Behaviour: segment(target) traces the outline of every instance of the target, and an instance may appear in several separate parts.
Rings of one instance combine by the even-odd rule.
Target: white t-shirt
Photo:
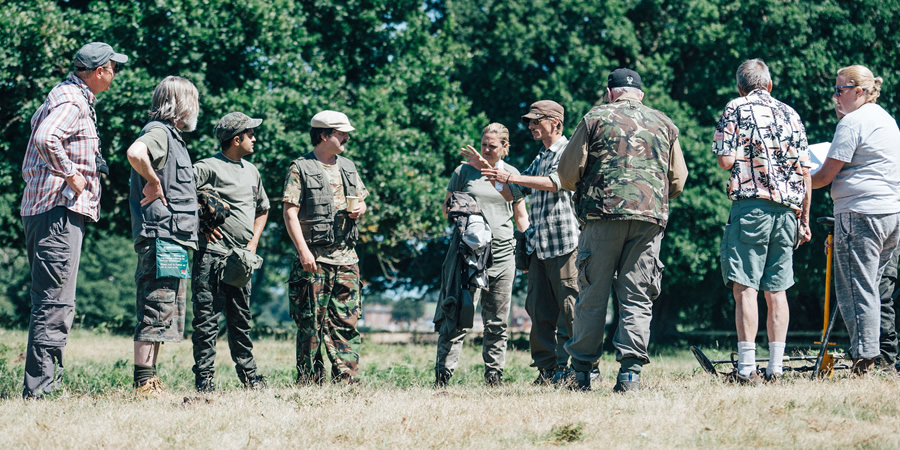
[[[831,191],[835,214],[850,212],[866,214],[888,214],[900,212],[900,130],[894,118],[878,105],[873,103],[868,103],[846,116],[838,123],[828,157],[846,163],[833,181]]]

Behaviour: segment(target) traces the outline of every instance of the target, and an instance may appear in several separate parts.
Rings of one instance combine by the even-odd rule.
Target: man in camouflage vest
[[[358,236],[356,222],[366,211],[365,199],[368,194],[353,163],[342,155],[350,132],[355,130],[344,113],[324,110],[312,117],[310,135],[315,150],[292,162],[286,178],[283,199],[285,225],[296,251],[289,278],[290,313],[298,327],[296,356],[298,373],[297,382],[301,384],[322,383],[326,380],[323,352],[331,360],[331,381],[350,384],[358,381],[360,337],[356,327],[361,308],[360,283],[357,254],[354,249]]]
[[[565,346],[572,357],[575,374],[572,387],[579,390],[591,390],[590,372],[592,364],[600,358],[610,292],[613,288],[617,296],[620,319],[613,341],[617,360],[621,365],[614,390],[620,392],[638,389],[642,365],[650,361],[647,353],[653,300],[659,295],[663,266],[658,257],[669,211],[668,201],[681,193],[687,174],[678,139],[678,129],[666,115],[642,104],[643,94],[640,75],[630,69],[618,69],[609,74],[607,92],[609,103],[594,107],[584,117],[577,127],[561,158],[558,171],[562,187],[575,192],[576,213],[582,226],[577,255],[580,293],[575,305],[573,335]]]

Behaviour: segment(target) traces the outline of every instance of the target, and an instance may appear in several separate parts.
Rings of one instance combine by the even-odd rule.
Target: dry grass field
[[[293,346],[291,341],[259,340],[255,352],[261,372],[270,378],[270,388],[257,393],[240,390],[224,342],[220,342],[215,394],[200,396],[193,391],[190,342],[165,345],[158,368],[170,394],[144,400],[131,392],[131,343],[128,338],[75,332],[68,345],[64,388],[56,399],[23,402],[20,396],[25,333],[0,330],[0,448],[510,448],[556,446],[603,448],[664,448],[705,447],[900,448],[900,378],[885,373],[857,379],[840,372],[833,379],[816,382],[788,375],[781,385],[755,387],[731,386],[701,371],[687,351],[658,356],[645,368],[643,391],[621,395],[611,392],[616,364],[606,357],[601,365],[604,379],[590,394],[532,387],[534,375],[527,352],[510,351],[505,386],[490,390],[481,380],[480,349],[466,345],[462,367],[448,389],[436,390],[431,387],[434,346],[365,344],[363,355],[363,384],[353,386],[293,387]]]

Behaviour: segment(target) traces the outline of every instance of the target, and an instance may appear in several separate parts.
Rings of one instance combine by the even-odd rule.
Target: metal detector
[[[693,354],[704,371],[713,375],[726,374],[729,372],[719,372],[715,367],[720,364],[730,364],[735,371],[738,367],[737,360],[737,352],[731,352],[730,359],[716,360],[711,360],[696,346],[691,346],[690,349]],[[814,361],[820,357],[810,355],[808,356],[784,356],[782,360],[786,362],[793,361]],[[818,370],[814,367],[810,366],[793,367],[787,366],[782,369],[786,372],[806,372]],[[769,362],[768,358],[755,359],[758,362]],[[849,368],[845,366],[836,366],[833,368]],[[837,355],[839,358],[843,355]]]

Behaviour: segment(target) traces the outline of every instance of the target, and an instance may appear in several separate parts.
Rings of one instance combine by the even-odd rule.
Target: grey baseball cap
[[[245,114],[240,112],[232,112],[222,117],[217,124],[215,128],[215,134],[217,139],[220,143],[231,139],[246,130],[258,127],[261,123],[263,119],[257,119],[251,118]]]
[[[93,70],[105,64],[110,60],[114,61],[118,64],[126,64],[129,58],[124,54],[116,53],[110,45],[102,42],[92,42],[82,47],[75,56],[74,62],[75,66]]]

